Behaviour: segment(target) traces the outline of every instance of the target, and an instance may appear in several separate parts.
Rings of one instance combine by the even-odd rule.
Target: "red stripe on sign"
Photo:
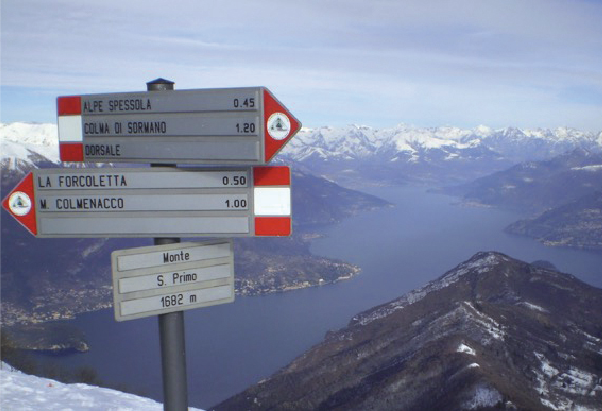
[[[8,195],[2,202],[2,206],[22,225],[35,236],[37,235],[36,210],[33,183],[33,174],[30,172]],[[19,193],[17,192],[24,193],[29,197],[30,207],[31,207],[27,213],[19,215],[12,211],[10,202],[19,202],[23,203],[27,199],[19,199],[19,196],[23,197],[22,194],[17,194],[11,199],[13,193]],[[12,205],[14,210],[16,205]]]
[[[255,217],[255,236],[290,236],[292,232],[292,221],[291,217]]]
[[[59,147],[60,155],[60,159],[63,161],[80,162],[84,161],[84,156],[83,143],[60,143]]]
[[[70,96],[68,97],[57,97],[57,108],[58,116],[71,115],[81,115],[81,96]]]
[[[263,167],[253,167],[254,186],[291,186],[291,176],[290,167],[286,166],[267,166]]]

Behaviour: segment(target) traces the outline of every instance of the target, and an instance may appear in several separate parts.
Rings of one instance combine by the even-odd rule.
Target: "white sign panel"
[[[233,302],[234,298],[234,279],[233,246],[232,240],[179,243],[130,249],[112,252],[112,259],[115,319],[119,321],[131,320],[175,311],[179,311]]]

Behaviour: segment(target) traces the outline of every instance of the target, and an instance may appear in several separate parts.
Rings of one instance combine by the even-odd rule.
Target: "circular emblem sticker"
[[[267,124],[268,132],[271,137],[276,140],[283,140],[289,135],[291,126],[289,118],[285,114],[281,113],[273,113],[269,118]]]
[[[29,195],[23,192],[17,191],[10,195],[8,203],[10,208],[11,212],[17,216],[22,216],[26,215],[30,212],[32,205]]]

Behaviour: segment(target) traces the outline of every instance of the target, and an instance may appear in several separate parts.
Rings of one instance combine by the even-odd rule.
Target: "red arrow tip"
[[[265,163],[269,162],[301,128],[301,122],[292,115],[285,106],[274,97],[269,90],[264,89],[264,116],[265,138]]]
[[[2,202],[2,206],[21,224],[31,232],[34,236],[37,235],[37,228],[35,210],[35,202],[33,184],[33,174],[30,172],[7,196]]]

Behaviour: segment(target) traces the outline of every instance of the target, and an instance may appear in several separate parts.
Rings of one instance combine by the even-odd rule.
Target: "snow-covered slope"
[[[43,410],[47,411],[58,410],[163,410],[163,405],[151,399],[108,389],[100,388],[81,383],[73,384],[66,384],[53,380],[25,374],[15,370],[5,363],[0,363],[0,409],[4,410],[35,411]]]
[[[24,169],[31,168],[34,162],[44,161],[48,161],[56,163],[60,161],[59,154],[58,133],[56,124],[41,124],[16,122],[7,124],[0,123],[0,148],[2,169]]]

